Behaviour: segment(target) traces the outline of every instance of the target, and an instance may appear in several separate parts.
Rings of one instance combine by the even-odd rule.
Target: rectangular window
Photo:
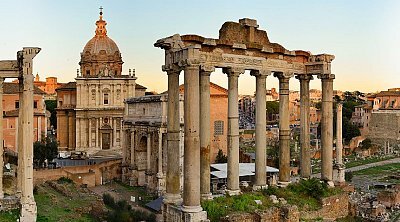
[[[222,121],[215,121],[214,124],[214,135],[223,135],[224,133],[224,122]]]
[[[109,101],[108,94],[104,94],[104,105],[108,105],[109,103]]]
[[[37,105],[38,105],[37,101],[34,101],[34,108],[37,109]]]
[[[15,101],[15,109],[18,109],[19,107],[19,101]]]

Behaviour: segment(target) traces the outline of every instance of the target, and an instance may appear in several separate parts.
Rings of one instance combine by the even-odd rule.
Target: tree
[[[371,146],[372,148],[372,143],[371,139],[368,138],[364,139],[361,143],[361,148],[364,150],[366,150],[370,148]]]
[[[225,155],[224,154],[222,150],[220,148],[219,150],[215,160],[216,163],[227,163],[227,156]]]
[[[56,138],[53,136],[48,136],[39,141],[34,142],[33,146],[34,150],[34,157],[33,161],[36,167],[43,167],[45,160],[50,161],[51,161],[57,156],[58,150],[58,144]]]
[[[361,135],[361,133],[358,127],[352,123],[350,121],[348,118],[344,117],[343,120],[343,137],[346,143],[349,143],[352,138]]]
[[[57,128],[57,119],[56,115],[57,101],[55,100],[46,100],[45,102],[46,106],[46,110],[50,112],[51,113],[50,120],[50,125],[51,125],[55,128]],[[46,133],[47,135],[47,132]]]
[[[267,101],[266,104],[266,111],[267,119],[269,120],[273,120],[273,115],[275,114],[279,114],[279,102],[275,101]]]

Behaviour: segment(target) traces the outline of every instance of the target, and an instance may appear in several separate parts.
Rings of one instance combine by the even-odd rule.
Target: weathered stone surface
[[[325,219],[333,219],[345,217],[349,214],[349,198],[347,193],[342,193],[344,194],[335,195],[330,197],[324,198],[321,201],[322,205],[322,209],[315,211],[308,211],[300,212],[301,218],[308,219],[313,219],[321,217]]]

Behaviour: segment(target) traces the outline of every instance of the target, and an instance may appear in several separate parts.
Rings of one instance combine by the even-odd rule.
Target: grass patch
[[[399,171],[400,171],[400,163],[394,163],[390,164],[379,166],[369,168],[353,172],[354,175],[391,175]]]
[[[157,198],[157,197],[151,194],[146,192],[145,188],[141,187],[133,187],[121,182],[122,181],[113,181],[116,183],[122,188],[136,193],[137,195],[141,197],[141,200],[137,200],[137,203],[139,203],[139,205],[143,206],[149,202]]]
[[[202,206],[205,211],[207,211],[207,215],[211,222],[215,222],[220,221],[220,218],[234,212],[253,212],[258,209],[262,210],[272,206],[272,202],[265,196],[261,193],[246,193],[241,195],[235,196],[228,196],[218,197],[212,200],[203,201]],[[257,204],[254,200],[261,200],[262,204]]]
[[[311,211],[320,209],[321,207],[320,197],[327,197],[342,193],[342,189],[338,188],[329,188],[325,183],[321,183],[318,179],[313,178],[308,180],[302,180],[298,183],[291,184],[285,188],[279,188],[272,186],[261,192],[255,192],[247,193],[237,196],[225,196],[212,199],[214,200],[203,201],[202,204],[203,209],[207,212],[208,218],[212,221],[220,221],[220,218],[235,212],[253,212],[257,210],[264,210],[275,205],[270,201],[270,195],[274,195],[280,198],[284,198],[288,204],[297,206],[302,211]],[[256,204],[255,200],[261,200],[263,204]],[[277,206],[280,204],[274,204]]]
[[[35,196],[35,200],[37,204],[38,213],[37,218],[37,222],[58,221],[62,221],[67,222],[71,221],[84,222],[91,222],[95,221],[90,215],[86,214],[79,214],[79,208],[89,207],[97,199],[92,196],[83,195],[78,197],[72,198],[67,197],[56,191],[46,184],[39,188],[37,194],[33,196]],[[74,189],[73,193],[78,191],[76,191],[77,188],[72,184],[66,184],[68,189]]]
[[[393,156],[389,156],[391,157],[382,157],[384,158],[379,157],[375,157],[367,158],[362,160],[362,159],[350,161],[345,164],[347,169],[348,168],[354,167],[371,163],[379,162],[382,161],[397,158]]]
[[[18,218],[19,220],[19,210],[17,209],[13,210],[4,212],[0,212],[0,221],[5,222],[13,222],[17,221]]]

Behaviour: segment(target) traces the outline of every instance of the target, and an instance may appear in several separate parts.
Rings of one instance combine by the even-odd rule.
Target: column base
[[[164,204],[163,207],[163,221],[187,222],[210,222],[207,218],[207,212],[202,210],[201,206],[181,206],[177,206],[169,204]]]
[[[166,204],[170,204],[181,205],[183,201],[183,200],[180,194],[174,194],[166,193],[164,196],[163,203]]]
[[[213,198],[212,194],[211,193],[207,193],[205,194],[201,194],[201,199],[204,200],[212,200]]]
[[[236,196],[241,194],[241,191],[239,190],[226,190],[226,194],[230,196]]]
[[[335,186],[333,181],[326,181],[326,184],[330,187],[334,187]]]
[[[253,191],[259,191],[264,190],[268,188],[268,185],[253,185]]]
[[[181,212],[192,213],[197,213],[202,211],[203,210],[201,206],[200,205],[198,206],[188,206],[182,205],[181,210],[183,211]]]
[[[284,188],[288,186],[291,182],[279,181],[278,182],[278,187]]]
[[[35,202],[33,200],[32,202],[26,203],[21,204],[21,212],[19,221],[22,222],[35,222],[37,217],[37,207]]]
[[[345,167],[342,165],[335,165],[333,168],[333,181],[338,184],[344,184],[345,182]]]

